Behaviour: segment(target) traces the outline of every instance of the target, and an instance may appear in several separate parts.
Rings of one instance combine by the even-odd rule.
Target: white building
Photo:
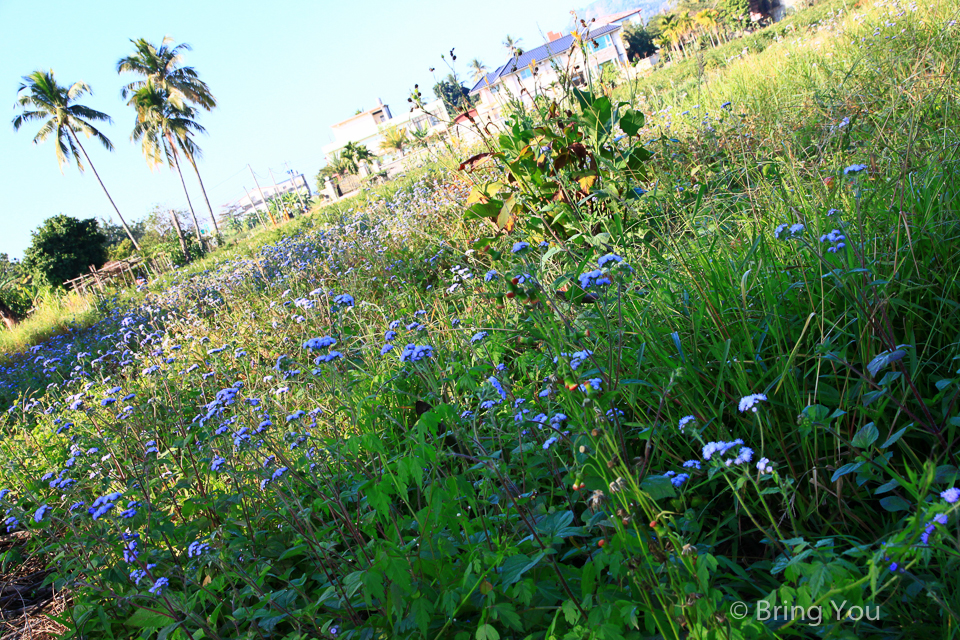
[[[344,148],[350,142],[367,147],[372,154],[381,155],[380,144],[383,139],[383,132],[393,127],[406,128],[409,134],[413,131],[426,131],[433,133],[445,131],[448,113],[441,99],[425,104],[423,108],[417,108],[394,117],[388,106],[378,99],[378,105],[372,109],[355,115],[330,127],[335,141],[321,147],[327,159]]]
[[[574,34],[562,35],[553,32],[547,33],[551,40],[540,47],[520,53],[478,80],[469,93],[479,99],[476,108],[481,121],[501,122],[502,111],[509,100],[521,100],[526,104],[532,104],[534,95],[552,95],[561,78],[557,71],[569,76],[576,87],[586,83],[587,77],[598,78],[606,65],[615,65],[621,69],[629,69],[628,56],[622,38],[623,25],[629,23],[635,12],[628,12],[609,17],[611,21],[590,31],[583,39],[587,50],[586,59],[581,51],[578,39]]]

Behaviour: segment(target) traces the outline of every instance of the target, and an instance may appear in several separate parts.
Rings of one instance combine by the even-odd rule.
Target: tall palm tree
[[[172,47],[173,39],[166,35],[158,48],[144,39],[131,40],[136,52],[117,61],[117,73],[136,73],[144,78],[125,85],[121,91],[122,97],[127,98],[151,83],[168,97],[175,107],[182,108],[192,104],[208,111],[216,107],[216,101],[209,88],[199,77],[194,68],[182,66],[183,58],[182,52],[192,50],[186,42]],[[196,159],[200,150],[194,145],[195,153],[184,149],[184,155],[194,170],[202,191],[216,235],[219,237],[219,228],[197,166]]]
[[[165,92],[149,82],[145,86],[135,92],[130,100],[137,113],[135,125],[130,139],[141,143],[141,148],[151,169],[164,163],[177,171],[184,189],[190,211],[194,221],[197,240],[202,245],[199,223],[196,217],[184,180],[179,160],[181,151],[184,155],[195,155],[198,151],[191,138],[194,132],[202,133],[204,128],[192,119],[196,111],[185,104],[178,108]],[[175,225],[180,235],[180,222],[175,220]],[[186,251],[185,243],[181,235],[180,239],[182,248]]]
[[[502,43],[504,47],[510,51],[511,55],[517,54],[522,38],[515,39],[507,33],[503,42]]]
[[[80,171],[85,171],[77,150],[82,153],[117,214],[126,233],[138,252],[140,247],[105,186],[76,134],[80,132],[99,141],[106,149],[112,151],[113,146],[109,139],[93,126],[90,121],[111,123],[111,118],[106,114],[73,102],[85,94],[92,93],[89,86],[82,82],[76,82],[68,88],[57,84],[52,70],[48,72],[38,71],[24,77],[18,91],[17,103],[24,111],[11,122],[16,131],[27,122],[38,120],[46,120],[32,141],[37,145],[53,135],[56,139],[55,152],[61,172],[65,163],[75,160]]]
[[[694,21],[688,12],[681,12],[678,16],[675,23],[675,27],[677,34],[677,38],[680,43],[683,56],[684,58],[686,51],[683,45],[685,40],[689,40],[689,36],[696,26]]]
[[[715,46],[719,46],[719,37],[717,33],[720,22],[719,18],[720,14],[719,10],[711,8],[707,8],[700,11],[694,15],[693,19],[696,24],[706,30],[711,39],[711,43]]]
[[[483,62],[476,58],[468,63],[468,67],[473,73],[475,82],[483,78],[488,70],[487,66]]]

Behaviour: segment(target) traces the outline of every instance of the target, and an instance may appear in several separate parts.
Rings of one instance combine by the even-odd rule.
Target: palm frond
[[[67,111],[73,116],[87,120],[102,122],[112,123],[112,119],[109,115],[94,109],[81,105],[72,105],[67,107]]]
[[[86,94],[92,94],[90,87],[82,81],[76,81],[67,91],[67,98],[72,101]]]

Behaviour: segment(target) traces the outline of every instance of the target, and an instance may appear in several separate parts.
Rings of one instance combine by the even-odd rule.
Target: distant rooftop
[[[473,86],[470,93],[476,93],[485,86],[493,85],[501,78],[527,66],[535,61],[539,63],[550,59],[559,54],[569,50],[573,46],[574,38],[572,34],[568,34],[528,51],[522,52],[521,56],[515,56],[492,72],[488,73]],[[620,29],[619,25],[607,24],[592,31],[587,35],[586,40],[591,40]]]

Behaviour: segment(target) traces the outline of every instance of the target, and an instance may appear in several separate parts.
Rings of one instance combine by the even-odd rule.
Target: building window
[[[490,87],[490,93],[495,94],[499,92],[501,88],[499,84],[497,84]]]
[[[532,77],[532,70],[528,67],[526,67],[520,71],[519,75],[520,79],[527,79],[531,77]]]
[[[612,40],[609,34],[607,34],[602,36],[595,38],[591,41],[591,46],[594,51],[598,51],[604,49],[608,47],[612,44]]]

